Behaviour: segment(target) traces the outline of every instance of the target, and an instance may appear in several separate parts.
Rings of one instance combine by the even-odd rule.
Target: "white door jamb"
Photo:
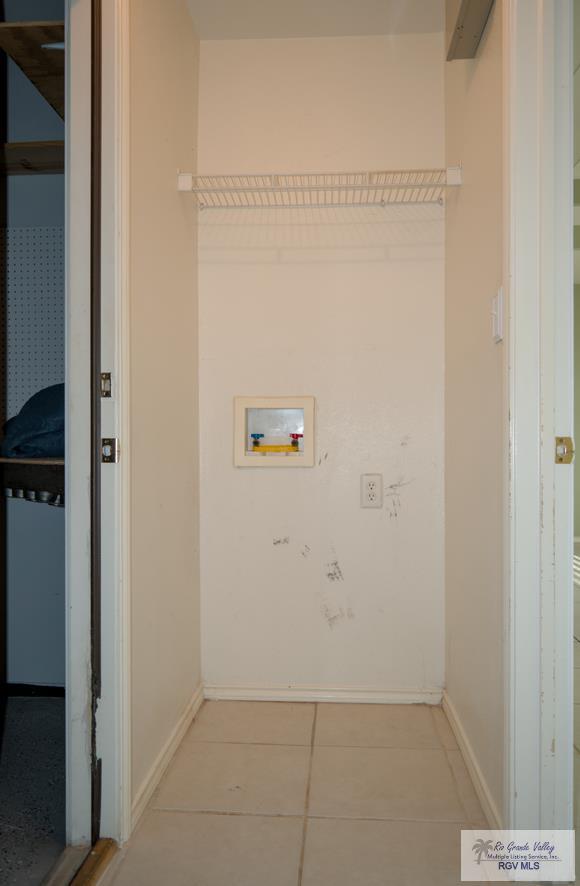
[[[123,843],[131,831],[130,737],[129,527],[128,315],[127,301],[128,233],[128,4],[122,0],[103,0],[102,165],[101,366],[112,373],[112,398],[102,400],[102,434],[121,440],[121,461],[117,464],[104,464],[101,470],[101,578],[102,690],[97,712],[97,755],[102,762],[101,835]],[[90,387],[90,116],[91,0],[67,0],[67,198],[66,242],[67,246],[66,290],[67,480],[67,842],[70,846],[91,844],[91,699],[90,610],[91,588],[90,561]]]
[[[573,296],[572,189],[572,0],[505,0],[506,45],[505,85],[508,107],[506,115],[510,294],[510,435],[509,528],[510,571],[506,613],[507,635],[506,686],[506,826],[516,828],[568,828],[572,826],[572,762],[573,584],[572,467],[554,464],[554,436],[573,436],[572,303]]]

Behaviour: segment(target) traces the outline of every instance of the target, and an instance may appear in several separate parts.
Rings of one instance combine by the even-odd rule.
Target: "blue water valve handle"
[[[250,435],[253,441],[253,445],[252,443],[254,449],[258,450],[260,446],[260,441],[264,436],[264,434],[258,433],[254,433]]]

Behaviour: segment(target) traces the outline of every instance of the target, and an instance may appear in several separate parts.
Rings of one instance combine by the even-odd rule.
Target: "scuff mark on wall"
[[[350,620],[354,620],[356,616],[353,609],[350,607],[345,608],[334,606],[328,602],[324,602],[321,608],[321,611],[330,629],[333,630],[338,624],[346,619]]]
[[[407,434],[402,438],[401,443],[401,447],[407,447],[411,440],[411,435]]]
[[[328,453],[327,451],[322,453],[321,454],[318,460],[318,464],[319,466],[321,465],[323,461],[327,461],[328,457]]]
[[[340,565],[337,559],[333,559],[332,561],[327,564],[326,575],[327,579],[332,582],[344,581],[344,576],[341,569]]]
[[[387,486],[384,493],[385,502],[390,518],[398,518],[402,508],[401,489],[414,481],[410,480],[406,481],[402,478],[394,483]]]
[[[321,609],[323,615],[331,631],[341,620],[344,620],[345,616],[344,610],[341,608],[333,610],[326,602]]]
[[[308,546],[310,545],[305,544],[301,550],[301,554],[303,558],[308,558],[312,549]]]
[[[282,537],[276,538],[273,539],[273,544],[274,546],[283,545],[288,545],[290,542],[290,538],[291,537],[287,536],[286,537]]]

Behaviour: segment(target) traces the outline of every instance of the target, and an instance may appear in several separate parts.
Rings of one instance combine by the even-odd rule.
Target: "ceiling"
[[[414,33],[431,33],[444,31],[444,0],[290,0],[189,0],[188,4],[198,34],[201,40],[227,39],[359,36]]]

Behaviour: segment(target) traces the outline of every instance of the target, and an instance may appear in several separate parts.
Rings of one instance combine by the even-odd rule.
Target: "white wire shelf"
[[[447,188],[461,184],[461,171],[459,167],[443,169],[334,173],[211,175],[178,174],[178,190],[193,193],[200,209],[285,208],[309,208],[379,206],[402,204],[442,203]]]

